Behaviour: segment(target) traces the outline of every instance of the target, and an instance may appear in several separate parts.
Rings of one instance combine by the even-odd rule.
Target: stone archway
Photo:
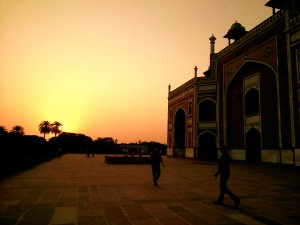
[[[276,74],[274,72],[270,67],[258,62],[246,62],[237,72],[233,77],[226,90],[226,98],[225,102],[226,112],[226,120],[225,124],[226,130],[226,142],[230,149],[245,149],[246,144],[245,129],[253,124],[259,128],[258,131],[262,135],[259,135],[260,148],[267,149],[275,149],[280,147],[280,129],[278,107],[279,109],[277,82]],[[253,120],[246,120],[249,116],[258,116]],[[246,89],[245,82],[247,82],[248,87]]]
[[[183,109],[180,108],[176,113],[175,116],[174,123],[175,127],[174,134],[174,156],[185,156],[185,150],[186,132],[186,115]]]
[[[261,140],[260,133],[257,129],[253,128],[251,128],[246,134],[246,160],[252,162],[261,162]]]
[[[216,147],[216,136],[209,132],[204,132],[206,133],[201,134],[198,141],[199,141],[197,157],[197,159],[202,160],[215,161],[218,159],[218,155]]]

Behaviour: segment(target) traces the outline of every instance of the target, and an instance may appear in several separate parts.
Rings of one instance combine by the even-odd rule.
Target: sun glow
[[[26,135],[41,135],[37,127],[42,121],[59,122],[63,125],[63,132],[82,133],[93,138],[110,136],[122,142],[151,141],[166,142],[168,84],[174,89],[194,76],[194,66],[198,65],[199,73],[206,71],[209,64],[209,38],[213,32],[217,39],[215,48],[220,49],[227,45],[227,40],[222,38],[232,23],[237,19],[248,29],[262,21],[263,17],[272,13],[267,9],[267,13],[256,10],[265,8],[260,0],[253,0],[241,5],[240,0],[218,1],[220,0],[160,1],[112,0],[108,1],[90,0],[81,1],[77,0],[52,1],[44,0],[15,1],[0,0],[0,124],[9,129],[17,124],[24,127]],[[250,11],[248,4],[253,6]],[[257,12],[255,16],[250,12]]]

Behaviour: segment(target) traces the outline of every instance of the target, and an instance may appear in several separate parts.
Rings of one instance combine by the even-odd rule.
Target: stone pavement
[[[230,189],[242,198],[240,208],[235,210],[230,199],[225,197],[226,206],[219,206],[212,203],[219,194],[219,181],[214,179],[213,175],[217,168],[216,164],[177,158],[164,157],[166,167],[162,168],[162,174],[157,188],[152,185],[151,170],[150,165],[113,165],[104,163],[104,155],[97,155],[93,158],[88,158],[84,155],[67,154],[61,157],[39,165],[32,169],[21,173],[0,182],[0,225],[88,225],[115,224],[146,225],[223,224],[300,224],[300,170],[275,166],[255,165],[233,162],[229,182]]]

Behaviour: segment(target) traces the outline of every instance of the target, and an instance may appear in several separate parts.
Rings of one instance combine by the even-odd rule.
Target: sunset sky
[[[268,0],[123,0],[0,0],[0,125],[5,126],[9,132],[14,125],[24,126],[25,134],[44,136],[38,132],[38,124],[46,119],[51,122],[58,121],[62,123],[64,131],[84,134],[93,138],[102,137],[112,137],[120,142],[154,141],[166,143],[167,133],[167,110],[168,84],[173,90],[194,76],[194,66],[198,65],[200,76],[209,66],[210,43],[208,39],[213,33],[216,38],[216,51],[223,49],[229,43],[223,37],[234,22],[238,20],[248,31],[273,14],[272,9],[264,6]]]

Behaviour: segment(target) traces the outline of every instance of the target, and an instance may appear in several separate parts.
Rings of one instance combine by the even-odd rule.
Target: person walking
[[[160,164],[162,164],[162,166],[165,166],[163,161],[162,158],[162,157],[158,148],[155,148],[150,154],[150,161],[152,170],[153,180],[154,186],[157,186],[157,182],[160,176],[161,172],[160,168]]]
[[[234,207],[236,208],[239,206],[240,202],[240,198],[235,195],[227,186],[227,182],[230,176],[230,157],[227,151],[227,146],[223,145],[222,145],[220,150],[222,154],[219,160],[218,169],[218,171],[214,174],[216,180],[218,176],[220,173],[220,193],[219,197],[215,202],[214,200],[214,204],[223,205],[223,202],[225,193],[232,199],[234,203]]]

